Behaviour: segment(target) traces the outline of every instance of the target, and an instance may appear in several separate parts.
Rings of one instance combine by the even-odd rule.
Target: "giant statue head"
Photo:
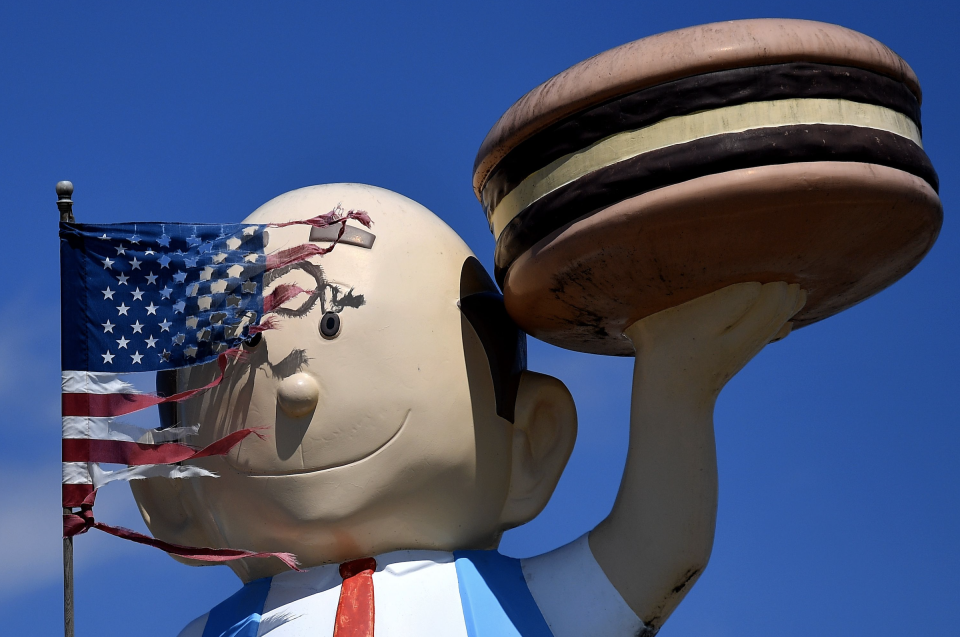
[[[370,231],[350,224],[331,252],[269,273],[265,292],[287,283],[304,290],[274,310],[275,327],[248,341],[243,358],[229,366],[220,386],[181,404],[169,416],[185,426],[200,425],[198,444],[205,444],[241,428],[259,428],[260,437],[250,435],[227,455],[195,461],[220,477],[189,480],[151,479],[130,483],[143,516],[155,537],[180,544],[294,552],[305,566],[330,563],[402,549],[447,550],[496,547],[503,531],[532,519],[543,509],[556,486],[576,439],[576,413],[572,398],[560,380],[525,370],[525,338],[507,317],[495,285],[458,235],[425,207],[391,191],[365,185],[333,184],[299,189],[269,201],[244,220],[249,223],[277,223],[310,218],[337,208],[365,210],[375,222]],[[331,246],[340,226],[320,230],[301,225],[269,229],[268,253],[309,242]],[[283,567],[273,560],[250,559],[231,564],[244,581],[270,575]],[[180,370],[175,380],[180,388],[203,385],[217,373],[216,364]]]

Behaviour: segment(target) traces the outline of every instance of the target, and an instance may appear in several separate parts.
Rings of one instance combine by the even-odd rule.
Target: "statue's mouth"
[[[237,457],[227,456],[226,461],[239,473],[252,476],[272,476],[297,475],[315,473],[352,465],[362,462],[381,452],[391,444],[401,433],[410,419],[412,410],[408,409],[399,425],[389,437],[376,447],[360,455],[352,455],[347,459],[318,464],[307,467],[283,469],[257,469],[252,462],[245,462],[244,446],[251,444],[271,444],[273,440],[268,436],[267,441],[245,439],[239,448]]]

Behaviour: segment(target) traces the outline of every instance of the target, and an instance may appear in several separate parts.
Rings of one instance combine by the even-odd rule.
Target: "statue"
[[[402,196],[370,185],[334,184],[298,189],[267,202],[244,221],[278,225],[341,207],[369,212],[372,228],[348,224],[335,252],[270,272],[263,284],[301,290],[274,310],[278,327],[247,342],[245,356],[217,386],[183,402],[167,417],[186,427],[199,423],[202,445],[244,428],[265,428],[265,437],[248,436],[227,454],[190,461],[220,478],[151,478],[130,483],[143,517],[156,538],[177,544],[294,552],[305,571],[290,571],[274,560],[250,558],[229,563],[245,585],[240,591],[186,627],[181,636],[288,635],[598,636],[655,634],[707,566],[712,546],[718,493],[713,407],[724,384],[767,344],[881,291],[917,264],[936,238],[941,218],[935,173],[919,144],[919,85],[906,63],[879,43],[841,27],[793,20],[757,20],[691,28],[630,43],[575,66],[531,92],[501,118],[480,149],[473,183],[497,239],[496,271],[491,279],[463,241],[432,212]],[[559,379],[526,369],[524,333],[579,351],[636,356],[627,465],[613,511],[596,529],[568,545],[528,560],[509,559],[495,551],[502,533],[534,518],[548,502],[576,440],[577,412],[571,395]],[[332,244],[335,234],[293,224],[269,229],[268,252],[304,243]],[[205,365],[177,371],[177,387],[205,385],[216,371]]]

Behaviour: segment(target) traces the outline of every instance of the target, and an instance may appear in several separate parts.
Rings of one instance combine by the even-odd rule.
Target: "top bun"
[[[904,83],[920,102],[922,96],[919,82],[913,70],[899,55],[877,40],[841,26],[813,21],[789,19],[749,19],[696,26],[650,36],[606,51],[573,66],[528,92],[503,114],[489,132],[480,147],[474,165],[473,188],[479,199],[487,179],[501,159],[522,142],[563,118],[607,100],[665,82],[712,71],[780,63],[802,61],[855,67],[881,74]]]

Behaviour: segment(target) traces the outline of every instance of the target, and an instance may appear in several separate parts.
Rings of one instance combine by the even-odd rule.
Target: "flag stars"
[[[126,349],[130,341],[123,336],[121,336],[121,339],[117,340],[118,348],[122,349]]]
[[[155,346],[158,341],[159,340],[155,338],[150,335],[146,340],[147,348],[155,348]]]
[[[113,324],[108,320],[105,324],[101,324],[104,329],[104,333],[108,332],[113,333],[113,329],[115,326],[115,324]]]
[[[139,239],[141,238],[137,235],[135,234],[131,236],[127,239],[132,243],[130,244],[139,244]]]
[[[113,360],[115,356],[108,351],[107,353],[100,355],[104,358],[103,362],[105,364],[112,364]]]
[[[141,324],[140,323],[138,319],[134,324],[131,325],[132,329],[133,329],[133,333],[141,333],[142,335],[142,328],[145,326]]]
[[[112,267],[115,262],[115,261],[108,258],[104,258],[102,262],[104,270],[105,269],[112,269]]]
[[[155,305],[151,302],[145,309],[146,309],[148,315],[156,315],[156,310],[160,307]]]
[[[160,291],[160,293],[165,299],[169,299],[171,294],[173,290],[166,286]]]
[[[175,312],[176,313],[180,313],[181,315],[184,311],[185,307],[185,303],[184,301],[180,301],[174,304],[173,303],[173,308]]]
[[[157,275],[150,273],[146,275],[147,284],[149,285],[151,284],[156,285]]]
[[[135,257],[134,256],[131,262],[131,269],[134,270],[139,270],[142,263],[142,261],[140,261]]]
[[[165,234],[161,235],[158,239],[158,243],[161,245],[165,247],[169,247],[171,238],[164,233]]]
[[[135,353],[131,355],[133,365],[134,364],[141,364],[141,361],[143,357],[137,350]]]
[[[179,283],[184,283],[185,281],[186,276],[187,276],[185,272],[177,271],[173,276],[174,279]]]
[[[139,290],[139,286],[133,291],[130,293],[133,295],[133,299],[136,300],[142,301],[142,297],[144,293],[144,292]]]
[[[145,252],[145,256],[153,256],[157,253],[151,249],[148,248]]]
[[[169,362],[171,354],[170,352],[164,349],[160,354],[160,358],[164,361]]]
[[[172,260],[168,255],[164,254],[157,260],[160,264],[161,269],[168,267]]]
[[[118,281],[119,285],[127,285],[127,282],[130,278],[123,274],[122,274],[118,277]]]
[[[129,316],[127,313],[130,308],[123,303],[121,303],[121,305],[117,307],[117,308],[119,315],[122,315]]]
[[[125,255],[125,253],[126,247],[121,244],[121,245],[115,248],[117,252],[117,256],[124,255]]]
[[[178,333],[172,340],[173,344],[178,345],[182,345],[185,341],[185,335],[182,333]]]
[[[111,290],[109,286],[103,291],[102,292],[104,296],[104,300],[111,299],[112,301],[115,291]]]
[[[168,332],[171,330],[169,329],[172,324],[171,322],[164,320],[163,322],[159,323],[160,329],[161,327],[161,332],[167,331]]]

